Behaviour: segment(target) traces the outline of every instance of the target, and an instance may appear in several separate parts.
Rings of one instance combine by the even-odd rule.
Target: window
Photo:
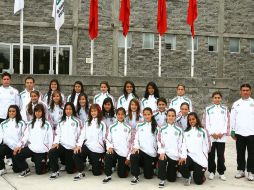
[[[143,43],[142,48],[145,49],[154,49],[154,34],[150,33],[143,33]]]
[[[165,49],[174,50],[176,50],[176,36],[174,35],[165,35]]]
[[[211,52],[217,52],[217,47],[218,49],[217,42],[218,38],[216,37],[208,37],[208,51]]]
[[[118,46],[120,48],[124,48],[125,46],[125,38],[122,33],[122,32],[119,31],[119,35]],[[127,48],[131,48],[132,44],[132,34],[129,32],[127,36]]]
[[[250,44],[250,50],[253,55],[254,53],[254,39],[251,39]]]
[[[229,41],[229,49],[230,53],[240,53],[240,42],[239,38],[230,38]]]
[[[186,50],[191,51],[192,49],[192,36],[189,36],[187,40],[187,47],[188,49]],[[194,51],[197,51],[198,49],[198,37],[195,36],[194,41]]]
[[[33,64],[33,73],[36,74],[48,74],[50,69],[50,47],[44,46],[34,46],[33,55],[34,53]]]
[[[25,74],[29,74],[30,72],[30,59],[31,55],[29,54],[31,54],[30,45],[24,45],[23,48],[23,73]],[[14,73],[20,73],[20,46],[17,44],[16,46],[14,43],[13,48],[13,58],[12,56],[13,61],[13,65]]]
[[[70,52],[70,48],[66,47],[60,47],[59,50],[59,74],[69,74],[69,64],[71,56]],[[53,52],[53,70],[56,71],[56,47],[54,47]]]
[[[11,57],[10,59],[11,53],[11,46],[8,44],[0,43],[0,71],[2,74],[3,70],[7,70],[10,69],[10,65]]]

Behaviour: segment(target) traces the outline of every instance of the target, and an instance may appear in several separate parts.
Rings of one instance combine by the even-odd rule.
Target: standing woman
[[[137,124],[138,123],[143,122],[143,118],[141,114],[140,105],[138,100],[136,99],[132,99],[130,102],[128,110],[128,113],[125,120],[126,120],[126,123],[131,126],[132,129],[135,129]]]
[[[102,119],[105,124],[106,124],[106,125],[108,129],[110,125],[111,125],[116,121],[115,112],[114,106],[111,98],[105,98],[103,102],[102,111],[103,119]]]
[[[57,91],[61,92],[60,85],[57,79],[53,79],[50,81],[49,88],[48,92],[44,95],[43,100],[44,103],[47,104],[48,107],[50,107],[50,105],[52,98],[53,92]],[[64,104],[65,102],[65,98],[63,93],[61,93],[62,101]]]
[[[152,109],[153,113],[156,112],[157,108],[157,100],[159,97],[159,91],[157,85],[153,82],[149,82],[146,87],[145,93],[144,96],[141,101],[141,110],[142,112],[144,108],[148,107]]]
[[[165,98],[161,97],[162,98],[158,98],[157,103],[157,112],[154,113],[155,118],[157,123],[159,127],[161,127],[165,125],[166,125],[166,121],[167,109],[166,111],[167,106],[167,102]]]
[[[84,93],[80,93],[78,97],[77,110],[77,116],[82,122],[82,124],[84,124],[88,118],[89,109],[89,105],[88,96]]]
[[[53,144],[50,150],[48,155],[49,159],[50,167],[53,173],[51,175],[49,179],[54,180],[52,179],[56,179],[59,175],[59,170],[58,159],[59,157],[64,164],[65,164],[67,173],[70,174],[74,173],[74,168],[73,151],[75,147],[77,141],[80,134],[81,128],[81,122],[76,117],[76,113],[74,105],[70,101],[65,104],[63,115],[61,121],[58,123],[55,134],[56,133]]]
[[[131,81],[126,81],[124,85],[123,91],[123,95],[119,97],[117,105],[117,108],[122,107],[126,110],[127,113],[129,105],[129,104],[132,99],[138,99],[138,96],[136,95],[135,86],[133,82]]]
[[[18,144],[13,153],[14,155],[14,161],[17,165],[17,167],[21,172],[19,176],[24,177],[30,174],[30,170],[26,161],[26,159],[32,157],[35,164],[35,170],[36,174],[40,175],[46,173],[46,156],[53,142],[53,131],[50,123],[46,120],[44,106],[41,104],[39,104],[34,107],[33,119],[28,125],[24,132],[24,135],[21,140]]]
[[[208,135],[206,131],[202,126],[200,121],[196,113],[192,112],[188,114],[188,124],[187,128],[184,133],[183,142],[181,150],[181,154],[179,162],[179,171],[186,180],[184,185],[189,186],[191,183],[192,178],[191,175],[191,171],[193,171],[193,179],[196,184],[199,185],[203,184],[206,179],[204,174],[208,166],[208,153],[210,150],[210,144]]]
[[[81,179],[85,176],[84,169],[84,161],[88,157],[91,163],[92,167],[92,172],[94,176],[97,176],[102,174],[102,165],[101,163],[102,157],[105,152],[105,147],[104,147],[106,131],[106,126],[104,122],[102,120],[102,115],[99,104],[92,104],[90,108],[89,113],[88,119],[85,123],[84,127],[82,130],[76,145],[76,147],[74,150],[74,158],[77,170],[78,170],[78,174],[74,177],[74,181],[77,181]]]
[[[102,81],[100,84],[100,91],[102,91],[98,94],[94,96],[94,98],[93,103],[96,104],[100,104],[98,105],[102,108],[103,103],[105,98],[111,98],[114,106],[115,106],[115,101],[114,97],[110,94],[110,87],[107,81]]]
[[[131,180],[131,184],[137,184],[139,180],[140,170],[141,163],[142,165],[145,179],[149,179],[153,178],[154,172],[154,166],[157,154],[157,139],[156,141],[158,129],[157,128],[157,124],[152,112],[151,108],[146,108],[143,110],[144,122],[142,123],[137,124],[135,137],[132,149],[132,153],[130,157],[131,167],[131,174],[133,175],[133,179]]]
[[[63,101],[60,91],[57,90],[53,92],[52,97],[52,101],[51,101],[49,109],[48,109],[51,120],[51,123],[54,130],[56,129],[58,122],[60,122],[61,119],[63,115]]]
[[[190,111],[189,110],[189,104],[187,102],[183,102],[180,107],[180,111],[181,110],[177,116],[177,122],[180,127],[184,130],[187,128],[187,124],[188,122],[187,118]]]
[[[12,105],[8,108],[8,112],[7,119],[0,124],[0,176],[6,173],[5,165],[4,160],[5,156],[8,158],[12,158],[13,161],[13,150],[18,146],[16,145],[20,142],[23,135],[24,129],[25,131],[26,126],[25,122],[22,120],[21,115],[19,109],[17,105]],[[11,162],[13,163],[13,171],[16,172],[20,172],[17,167],[15,162]]]
[[[80,81],[76,81],[74,84],[72,92],[72,94],[67,97],[67,102],[70,102],[74,104],[75,108],[77,107],[78,97],[80,93],[84,93],[84,87],[82,82]]]

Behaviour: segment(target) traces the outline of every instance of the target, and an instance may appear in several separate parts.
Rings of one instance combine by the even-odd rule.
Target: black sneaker
[[[112,179],[111,176],[105,176],[107,177],[103,179],[103,183],[107,183]]]
[[[74,181],[78,181],[85,177],[85,173],[78,173],[73,179]]]
[[[29,168],[25,170],[20,173],[19,177],[25,177],[29,175],[31,173]]]
[[[134,176],[131,181],[132,186],[133,185],[136,185],[139,181],[139,177],[136,177]]]
[[[53,180],[59,177],[60,173],[59,175],[59,171],[57,172],[52,173],[50,177],[48,178],[51,180]]]
[[[158,186],[159,188],[163,188],[165,185],[165,181],[163,180],[161,180]]]

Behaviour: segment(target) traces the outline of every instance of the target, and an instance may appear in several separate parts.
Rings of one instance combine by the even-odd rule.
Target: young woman
[[[48,107],[50,107],[51,102],[53,93],[54,91],[58,91],[61,92],[60,87],[60,85],[57,79],[53,79],[50,81],[49,88],[48,92],[44,95],[43,101],[46,105],[47,104]],[[65,98],[63,93],[61,93],[62,101],[64,105],[65,102]]]
[[[193,171],[193,179],[195,183],[199,185],[203,184],[206,179],[204,174],[208,165],[208,153],[210,149],[210,145],[208,136],[206,130],[204,130],[198,117],[196,113],[192,112],[188,114],[188,124],[187,128],[184,133],[183,142],[181,150],[181,154],[179,162],[179,171],[186,180],[185,181],[185,185],[187,186],[191,184],[192,177],[191,176],[191,171]]]
[[[180,156],[183,137],[183,130],[179,127],[176,124],[176,113],[174,109],[169,109],[166,114],[167,121],[166,125],[165,125],[161,127],[157,136],[158,148],[159,159],[158,164],[158,176],[161,181],[159,184],[159,187],[164,187],[166,178],[169,182],[174,182],[176,181],[177,173],[177,169],[178,163]]]
[[[143,164],[144,178],[149,179],[153,178],[154,172],[154,163],[156,159],[157,153],[157,143],[156,139],[158,130],[156,121],[154,118],[151,108],[146,108],[143,110],[144,122],[142,123],[137,124],[135,138],[134,137],[134,142],[132,148],[132,153],[130,157],[131,169],[131,174],[133,175],[133,179],[131,180],[131,184],[137,184],[139,180],[140,169],[141,163]]]
[[[166,111],[167,103],[167,102],[165,98],[159,98],[157,101],[157,112],[154,113],[154,116],[159,127],[161,127],[165,125],[166,125],[166,115],[167,109]]]
[[[51,123],[54,130],[56,129],[58,123],[61,119],[63,115],[63,102],[61,94],[61,92],[57,90],[52,93],[52,100],[50,104],[50,106],[48,110],[49,110],[49,114],[51,119]]]
[[[111,176],[112,172],[112,168],[116,162],[117,160],[117,173],[120,178],[126,178],[128,175],[128,165],[130,153],[130,147],[131,131],[131,127],[124,122],[126,121],[124,121],[126,113],[124,108],[118,108],[116,112],[117,118],[117,122],[116,122],[109,127],[109,131],[106,138],[106,149],[107,151],[105,157],[105,168],[104,173],[105,171],[106,176],[103,181],[103,183],[105,183],[109,182],[112,178]]]
[[[88,118],[89,106],[88,96],[84,93],[80,93],[78,97],[77,110],[77,116],[82,122],[83,125]]]
[[[115,112],[114,106],[111,98],[105,98],[103,102],[102,111],[103,119],[102,119],[105,124],[106,124],[107,128],[111,125],[116,121]]]
[[[179,114],[177,116],[177,122],[180,127],[184,130],[187,128],[187,122],[188,124],[187,117],[189,112],[190,112],[189,108],[189,104],[187,102],[183,102],[180,107],[180,111],[181,110]]]
[[[26,126],[25,122],[22,120],[21,115],[19,109],[17,105],[12,105],[8,108],[8,112],[7,119],[0,124],[0,176],[6,173],[5,165],[4,160],[5,156],[8,158],[13,158],[13,150],[17,147],[18,141],[19,143],[23,135],[23,132]],[[16,172],[20,172],[17,167],[15,162],[13,162],[13,171]]]
[[[74,104],[75,108],[76,108],[78,100],[78,97],[80,93],[84,93],[84,87],[82,82],[80,81],[76,81],[74,84],[72,92],[72,94],[67,97],[67,102],[70,102]]]
[[[50,166],[52,173],[49,179],[53,180],[59,177],[59,170],[58,159],[59,157],[64,164],[65,164],[67,173],[70,174],[74,173],[74,168],[73,151],[75,147],[77,141],[80,134],[81,128],[82,126],[80,121],[76,116],[75,108],[73,104],[74,103],[68,102],[65,105],[63,115],[61,120],[58,124],[55,132],[55,136],[53,144],[48,154]]]
[[[101,159],[105,151],[104,143],[105,141],[106,130],[106,126],[104,122],[102,120],[102,115],[100,107],[98,104],[92,104],[90,108],[89,113],[88,119],[85,123],[84,127],[82,130],[75,149],[74,150],[74,158],[76,166],[78,173],[74,178],[74,181],[77,181],[81,179],[85,176],[84,169],[84,161],[88,157],[91,163],[92,167],[92,172],[94,176],[96,176],[101,175],[102,171]]]
[[[138,95],[137,97],[135,90],[135,86],[133,82],[131,81],[126,81],[124,85],[123,91],[123,95],[119,97],[117,105],[117,108],[122,107],[126,110],[127,113],[128,110],[129,104],[132,99],[138,99]]]
[[[141,101],[141,112],[144,108],[149,107],[152,109],[153,113],[157,110],[157,100],[159,97],[159,91],[157,85],[153,82],[149,82],[146,87],[145,93],[144,96]]]
[[[33,119],[34,111],[34,107],[38,104],[42,104],[44,107],[45,116],[47,120],[51,120],[48,113],[48,109],[46,104],[44,102],[40,101],[40,93],[37,91],[31,91],[30,96],[31,96],[31,100],[27,106],[26,115],[27,113],[27,118],[28,122],[32,120]]]
[[[39,175],[43,174],[47,172],[46,165],[46,156],[49,150],[52,145],[53,139],[53,131],[50,123],[46,120],[44,106],[41,104],[37,104],[34,109],[33,119],[28,125],[24,132],[24,135],[21,140],[17,145],[13,152],[14,156],[14,161],[17,165],[17,167],[21,172],[19,176],[24,177],[30,174],[30,170],[26,161],[26,159],[32,157],[35,164],[35,172]]]
[[[133,128],[131,129],[135,129],[138,122],[139,123],[143,121],[143,118],[141,114],[139,101],[136,99],[132,99],[130,102],[128,110],[128,113],[125,120],[127,121],[125,122]]]
[[[204,125],[207,130],[209,135],[210,135],[210,139],[212,143],[211,151],[208,155],[208,171],[210,172],[209,179],[212,180],[214,179],[216,170],[215,155],[216,150],[217,152],[217,170],[219,174],[219,178],[224,181],[226,180],[224,173],[226,169],[225,164],[225,160],[224,156],[225,150],[225,144],[227,136],[230,134],[230,126],[229,121],[230,121],[228,108],[226,106],[222,105],[221,104],[222,98],[222,94],[218,91],[217,91],[212,94],[212,105],[206,107],[205,110],[203,117],[203,121]]]
[[[99,105],[102,109],[103,102],[105,98],[111,98],[113,103],[113,105],[115,105],[115,101],[114,97],[110,94],[110,87],[107,81],[102,81],[100,84],[100,91],[102,91],[98,94],[94,96],[94,98],[93,103],[95,104],[99,104]]]

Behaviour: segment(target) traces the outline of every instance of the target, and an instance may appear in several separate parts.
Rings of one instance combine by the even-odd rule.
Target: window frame
[[[173,51],[177,50],[176,49],[176,44],[177,46],[176,42],[177,44],[176,39],[176,35],[172,34],[166,34],[164,38],[165,42],[165,49]],[[166,43],[167,45],[166,40],[167,37],[170,37],[168,38],[173,37],[174,40],[172,41],[173,43],[172,42],[173,48],[169,49],[166,48]]]
[[[211,53],[218,53],[218,37],[214,36],[208,36],[208,52]],[[210,38],[216,38],[216,51],[209,51],[209,44]]]
[[[241,49],[240,38],[230,37],[229,40],[229,48],[228,46],[229,50],[229,53],[232,54],[240,54],[241,53]],[[239,44],[238,48],[238,52],[231,52],[230,49],[230,40],[233,39],[238,39],[238,46]]]
[[[145,51],[145,49],[149,50],[153,50],[154,49],[154,33],[142,33],[142,49],[144,49]],[[151,48],[145,48],[144,45],[144,40],[145,42],[144,38],[145,40],[145,35],[149,35],[148,34],[153,36],[152,38],[153,40],[153,44]]]

